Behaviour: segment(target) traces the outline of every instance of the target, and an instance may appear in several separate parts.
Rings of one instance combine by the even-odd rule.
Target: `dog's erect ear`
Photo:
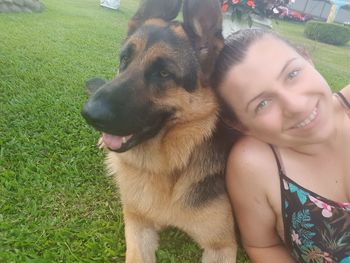
[[[153,18],[158,18],[162,19],[166,21],[170,21],[174,19],[178,14],[181,7],[181,0],[140,0],[140,5],[138,10],[134,16],[130,19],[129,23],[128,36],[130,35],[148,19]]]
[[[183,9],[184,26],[194,44],[196,50],[199,56],[203,76],[209,77],[212,71],[215,60],[223,47],[224,41],[222,34],[222,15],[220,7],[219,0],[184,0]]]
[[[86,81],[85,82],[86,89],[89,95],[90,95],[94,94],[97,90],[98,89],[106,83],[107,83],[107,81],[103,79],[99,78],[93,78]]]

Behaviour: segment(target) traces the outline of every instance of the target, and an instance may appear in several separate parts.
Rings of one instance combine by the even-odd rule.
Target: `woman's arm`
[[[279,262],[290,263],[295,262],[289,254],[283,244],[276,230],[276,214],[269,199],[272,196],[280,196],[280,190],[276,162],[269,146],[247,136],[237,143],[231,151],[228,161],[226,176],[227,186],[230,198],[235,214],[241,235],[243,245],[252,262]],[[275,192],[275,194],[269,195],[267,193]]]

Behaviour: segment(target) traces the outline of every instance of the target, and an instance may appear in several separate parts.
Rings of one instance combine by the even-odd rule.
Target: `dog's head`
[[[217,114],[217,106],[208,82],[215,60],[223,45],[222,28],[222,19],[218,0],[185,0],[183,4],[183,22],[173,21],[181,7],[181,0],[142,0],[137,12],[129,22],[128,35],[121,49],[120,56],[119,73],[115,79],[107,83],[97,79],[87,82],[88,86],[98,88],[92,95],[82,110],[82,115],[90,125],[103,133],[105,145],[111,150],[118,152],[124,152],[137,145],[157,135],[163,130],[182,123],[190,122],[194,119],[204,118],[207,114]]]

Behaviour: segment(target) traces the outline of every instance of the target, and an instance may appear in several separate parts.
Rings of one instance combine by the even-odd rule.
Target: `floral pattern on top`
[[[284,175],[282,174],[281,178],[282,204],[282,209],[285,232],[285,241],[290,250],[293,257],[300,263],[350,263],[350,203],[341,203],[332,201],[318,195],[302,187]]]

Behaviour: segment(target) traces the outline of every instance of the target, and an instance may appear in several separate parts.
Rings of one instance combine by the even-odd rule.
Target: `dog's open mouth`
[[[137,145],[141,143],[145,140],[151,137],[153,137],[154,132],[151,130],[146,129],[142,131],[137,133],[137,132],[126,136],[116,135],[109,133],[105,131],[102,131],[102,141],[105,147],[112,151],[119,153],[125,152]]]
[[[129,132],[123,131],[124,134],[121,133],[122,131],[117,132],[112,129],[107,129],[107,126],[101,127],[95,127],[98,125],[93,125],[96,129],[102,132],[102,139],[104,146],[110,150],[115,152],[120,153],[127,151],[133,147],[157,135],[160,130],[164,127],[166,122],[170,120],[173,113],[173,111],[166,111],[161,114],[157,115],[157,118],[153,118],[151,124],[143,127],[140,129],[130,129]],[[123,135],[127,133],[129,135]]]
[[[122,136],[113,135],[106,133],[102,133],[102,140],[106,147],[113,151],[118,151],[122,150],[123,147],[126,148],[128,143],[131,139],[133,136],[134,135]]]

